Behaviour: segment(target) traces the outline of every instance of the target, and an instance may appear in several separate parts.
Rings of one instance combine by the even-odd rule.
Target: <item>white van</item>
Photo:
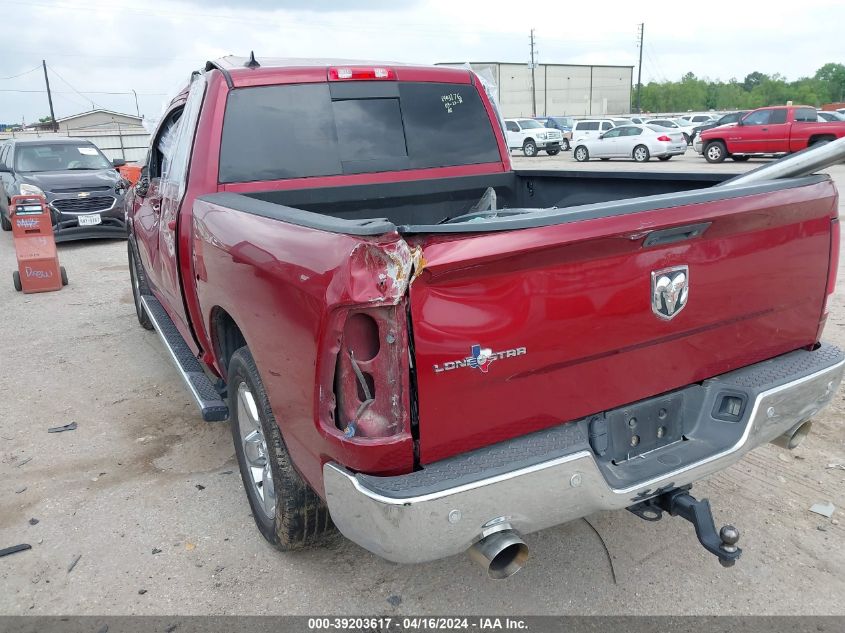
[[[595,139],[605,132],[615,127],[613,121],[606,119],[589,119],[576,121],[572,131],[573,146],[575,141],[583,139]]]

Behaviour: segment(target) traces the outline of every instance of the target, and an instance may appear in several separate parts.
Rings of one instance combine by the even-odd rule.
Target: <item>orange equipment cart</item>
[[[13,236],[19,270],[13,272],[14,289],[28,293],[44,292],[58,290],[68,283],[65,269],[59,263],[52,225],[52,219],[44,196],[18,195],[12,197],[9,207],[11,221],[13,226]]]

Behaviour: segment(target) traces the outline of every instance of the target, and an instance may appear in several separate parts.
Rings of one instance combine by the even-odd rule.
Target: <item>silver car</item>
[[[685,154],[687,143],[682,133],[657,126],[645,125],[628,125],[611,129],[595,139],[583,139],[576,142],[573,155],[577,161],[582,162],[595,158],[606,160],[613,158],[631,158],[638,162],[646,162],[653,156],[665,162],[673,156]]]

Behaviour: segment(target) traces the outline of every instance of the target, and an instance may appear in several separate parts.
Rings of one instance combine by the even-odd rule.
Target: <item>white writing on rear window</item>
[[[453,113],[453,108],[460,104],[464,102],[461,95],[457,93],[451,93],[442,96],[441,99],[448,113]]]

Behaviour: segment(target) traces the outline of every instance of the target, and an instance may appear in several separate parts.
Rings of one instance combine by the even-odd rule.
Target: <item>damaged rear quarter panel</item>
[[[277,421],[297,469],[318,493],[322,494],[322,464],[332,459],[354,470],[377,474],[410,472],[413,467],[413,444],[409,430],[394,436],[356,442],[345,439],[332,420],[320,420],[321,389],[323,401],[333,382],[324,383],[326,376],[333,376],[337,347],[330,343],[336,339],[336,316],[361,307],[394,306],[402,313],[416,251],[412,251],[396,232],[369,239],[319,231],[229,209],[201,200],[194,206],[194,251],[202,261],[196,261],[197,291],[205,325],[211,330],[211,311],[216,307],[224,309],[239,326],[257,363]],[[403,367],[407,368],[407,337],[403,327],[395,346],[402,349]],[[407,387],[399,397],[407,399]]]

